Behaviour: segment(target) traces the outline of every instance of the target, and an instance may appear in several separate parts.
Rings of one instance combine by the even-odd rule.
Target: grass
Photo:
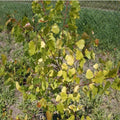
[[[92,9],[88,8],[85,8],[81,10],[80,14],[80,18],[77,22],[78,29],[79,33],[81,33],[85,31],[88,33],[92,31],[92,30],[94,31],[96,36],[100,41],[100,47],[103,51],[105,49],[113,51],[114,48],[118,48],[120,50],[119,46],[120,44],[119,37],[120,39],[120,21],[119,23],[120,17],[120,12],[116,11],[108,11]]]
[[[29,2],[0,2],[0,25],[4,25],[7,19],[8,19],[7,16],[11,15],[16,16],[14,17],[18,20],[22,19],[22,17],[27,16],[27,17],[31,17],[32,15],[31,3]]]
[[[85,7],[89,8],[87,7],[92,8],[96,8],[99,9],[97,8],[101,9],[110,10],[114,10],[119,11],[120,9],[119,5],[120,7],[120,1],[112,1],[108,0],[110,1],[80,1],[80,2],[81,7]]]

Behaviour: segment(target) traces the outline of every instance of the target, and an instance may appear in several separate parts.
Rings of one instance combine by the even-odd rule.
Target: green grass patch
[[[120,36],[119,32],[120,34],[120,21],[119,23],[120,17],[120,12],[114,11],[108,11],[92,9],[83,8],[80,13],[80,18],[77,22],[78,30],[79,28],[79,33],[85,32],[89,33],[93,30],[95,34],[96,37],[100,40],[100,44],[99,46],[103,51],[103,49],[106,50],[111,50],[111,52],[114,48],[118,48],[119,49],[120,42],[119,40]]]
[[[4,25],[6,21],[7,20],[9,15],[11,15],[16,16],[14,17],[18,20],[22,19],[22,17],[27,16],[27,17],[31,17],[32,15],[31,2],[12,2],[6,1],[8,2],[0,2],[0,25]]]
[[[111,50],[111,51],[115,48],[116,48],[120,49],[119,47],[120,43],[119,39],[120,37],[120,21],[119,23],[120,17],[120,13],[118,9],[119,7],[120,2],[100,2],[80,1],[81,7],[88,7],[86,8],[82,8],[80,14],[80,18],[77,22],[79,33],[85,32],[83,31],[90,32],[92,29],[95,33],[95,35],[100,41],[100,43],[99,48],[103,50]],[[10,15],[14,15],[17,20],[19,20],[23,18],[23,16],[27,16],[27,17],[31,18],[33,14],[32,11],[31,6],[31,2],[0,2],[0,26],[4,25],[7,19],[8,19],[7,16]],[[92,8],[102,8],[98,10],[96,9],[92,9]],[[102,9],[106,9],[107,10],[102,10]],[[115,9],[117,11],[114,11]],[[91,8],[89,7],[93,7]],[[111,11],[112,9],[113,11]]]
[[[108,0],[110,1],[80,1],[80,5],[81,7],[85,7],[89,8],[87,7],[92,8],[97,8],[98,10],[98,8],[102,9],[111,10],[116,10],[116,11],[120,10],[120,1],[112,1]]]

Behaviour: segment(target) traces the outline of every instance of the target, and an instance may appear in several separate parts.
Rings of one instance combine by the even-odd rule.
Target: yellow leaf
[[[45,48],[45,42],[43,41],[41,41],[41,48]]]
[[[62,71],[62,74],[65,81],[67,78],[67,72],[66,71]]]
[[[66,87],[64,86],[61,91],[62,92],[66,93]]]
[[[92,79],[93,77],[93,73],[89,68],[86,73],[86,78],[88,79]]]
[[[47,120],[52,120],[52,113],[49,111],[47,111],[46,114]]]
[[[76,87],[75,85],[74,92],[78,92],[79,88],[79,85],[77,85]]]
[[[68,65],[72,66],[74,63],[74,57],[71,55],[66,55],[65,60],[67,61]]]
[[[88,116],[87,115],[86,120],[90,120],[92,119]]]
[[[89,88],[92,90],[94,87],[94,83],[90,83],[92,84],[89,84]]]
[[[27,118],[27,113],[24,120],[27,120],[28,116]]]
[[[57,75],[58,77],[62,76],[62,70],[60,70]]]
[[[56,48],[61,49],[62,45],[63,44],[62,39],[58,39],[56,42]]]
[[[82,69],[84,65],[86,61],[87,60],[83,59],[80,61],[80,66]]]
[[[61,96],[59,95],[57,95],[56,100],[57,102],[61,100]]]
[[[72,115],[66,120],[75,120],[75,116],[73,115]]]
[[[46,99],[42,98],[40,101],[41,108],[42,107],[46,107],[47,103]]]
[[[82,39],[77,42],[76,43],[76,44],[79,49],[83,49],[85,45],[85,41]]]
[[[85,52],[85,56],[89,59],[91,59],[91,52],[86,49]]]
[[[29,86],[29,90],[31,90],[35,87],[32,85],[31,85]]]
[[[72,104],[72,105],[69,106],[69,110],[70,109],[74,111],[75,110],[76,112],[76,106]]]
[[[17,90],[19,90],[20,92],[21,88],[21,87],[18,82],[16,82],[16,86]]]
[[[102,84],[103,80],[105,79],[103,71],[98,71],[100,72],[97,72],[94,79],[92,79],[93,82]]]
[[[84,107],[82,105],[78,105],[77,108],[77,110],[80,110]]]
[[[83,57],[83,55],[81,51],[77,49],[76,54],[76,58],[77,60],[81,60]]]
[[[59,32],[59,28],[57,24],[56,23],[52,26],[52,30],[51,31],[56,34],[60,33]]]
[[[82,114],[81,120],[84,120],[84,116]]]
[[[69,69],[68,73],[70,77],[75,74],[76,71],[75,68],[70,68],[72,69]]]
[[[40,91],[38,86],[36,89],[36,92],[39,92]]]
[[[66,92],[62,92],[60,93],[62,101],[62,102],[66,101],[67,97],[67,96]]]
[[[93,66],[94,69],[98,69],[98,65],[97,63],[94,65]]]
[[[33,41],[30,41],[29,44],[29,52],[30,56],[34,55],[36,51],[35,50],[35,45]]]
[[[3,53],[1,56],[3,65],[7,64],[6,63],[7,58]]]
[[[53,75],[54,71],[52,70],[50,70],[49,75],[51,78]]]
[[[62,69],[67,70],[68,68],[68,67],[64,62],[62,65]]]

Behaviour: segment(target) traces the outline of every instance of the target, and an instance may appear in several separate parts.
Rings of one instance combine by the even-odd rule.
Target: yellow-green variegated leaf
[[[62,70],[60,70],[57,75],[58,77],[62,76]]]
[[[61,91],[62,92],[66,93],[66,89],[68,89],[64,86]]]
[[[96,73],[95,78],[92,79],[93,82],[102,84],[102,83],[105,78],[103,71],[100,71]]]
[[[95,69],[98,69],[99,65],[97,63],[93,65],[94,70]]]
[[[66,101],[67,97],[67,94],[65,92],[61,92],[60,94],[61,96],[62,102]]]
[[[3,65],[5,65],[7,60],[7,58],[3,53],[1,56]]]
[[[61,96],[59,95],[57,95],[56,100],[58,103],[61,99]]]
[[[57,49],[61,49],[62,47],[62,43],[63,45],[62,39],[58,39],[56,42],[56,47]]]
[[[88,79],[92,79],[93,77],[93,73],[89,68],[86,73],[86,78]]]
[[[68,65],[67,67],[66,63],[63,63],[61,67],[62,67],[63,70],[67,70],[68,69]]]
[[[72,115],[66,120],[75,120],[75,116],[73,115]]]
[[[76,54],[76,60],[81,60],[83,57],[83,55],[81,51],[77,49]]]
[[[85,45],[85,41],[82,39],[80,40],[77,42],[76,41],[76,46],[80,49],[82,50],[83,49]]]
[[[46,114],[47,120],[52,120],[52,113],[49,111],[47,111]]]
[[[86,120],[90,120],[92,119],[88,116],[87,115]]]
[[[85,56],[89,59],[91,59],[91,52],[86,49],[85,52]]]
[[[35,45],[33,41],[30,41],[29,44],[29,52],[30,56],[34,55],[36,51],[35,50]]]
[[[27,113],[24,119],[24,120],[28,120],[28,118]]]
[[[75,68],[70,68],[72,69],[69,69],[68,73],[70,77],[75,74],[76,71]]]
[[[43,41],[41,41],[41,48],[45,48],[45,42]]]
[[[66,60],[68,65],[72,66],[74,63],[74,57],[71,55],[66,55],[65,60]]]
[[[79,64],[82,69],[83,67],[86,62],[85,58],[84,60],[83,58],[80,62],[80,64]]]
[[[19,90],[20,92],[21,88],[21,87],[18,82],[16,82],[16,86],[17,90]]]
[[[52,26],[52,30],[51,31],[56,34],[58,34],[60,30],[59,29],[58,25],[56,23]]]
[[[79,88],[79,85],[77,85],[76,87],[75,85],[74,92],[78,92]]]

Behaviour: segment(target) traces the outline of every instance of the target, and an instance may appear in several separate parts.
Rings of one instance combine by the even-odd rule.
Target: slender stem
[[[43,0],[41,0],[43,12],[44,12],[44,15],[46,15],[46,13]]]
[[[85,86],[85,85],[89,85],[93,82],[88,82],[90,83],[86,83],[84,84],[84,83],[79,85],[79,87]]]
[[[69,2],[70,1],[66,0],[65,6],[66,6],[65,12],[63,20],[63,24],[62,28],[61,32],[62,30],[62,35],[64,35],[63,30],[66,22],[67,16],[67,14]]]

